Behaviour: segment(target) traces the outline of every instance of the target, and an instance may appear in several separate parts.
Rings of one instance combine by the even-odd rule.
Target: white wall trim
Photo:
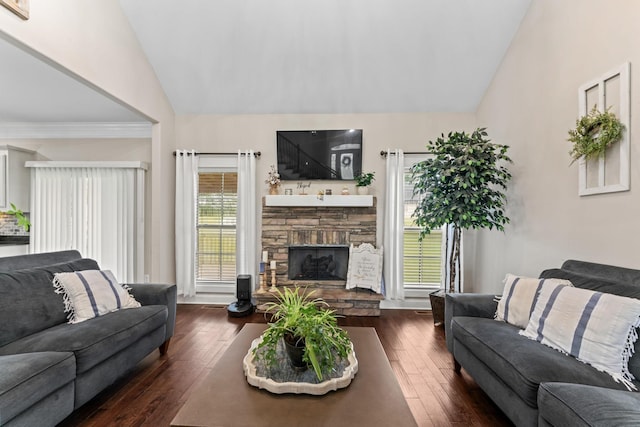
[[[133,122],[129,123],[119,122],[59,122],[43,123],[21,122],[8,122],[6,123],[0,123],[0,139],[68,139],[91,138],[151,138],[152,134],[152,124],[145,122]]]

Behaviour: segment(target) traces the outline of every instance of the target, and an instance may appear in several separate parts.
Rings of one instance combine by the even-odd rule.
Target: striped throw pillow
[[[640,300],[573,287],[544,288],[539,295],[527,327],[520,334],[560,351],[611,375],[616,382],[621,382],[630,390],[637,389],[631,381],[635,379],[628,369],[628,362],[634,351],[634,344],[638,337],[636,329],[640,324]]]
[[[86,270],[67,273],[55,273],[53,283],[56,293],[62,294],[69,323],[77,323],[111,312],[126,308],[140,307],[140,303],[134,299],[124,287],[118,283],[111,271],[107,270]]]
[[[526,328],[537,297],[540,290],[546,287],[568,286],[572,286],[571,282],[567,280],[557,279],[540,279],[517,276],[511,274],[507,274],[504,280],[504,288],[502,296],[499,300],[495,316],[496,320],[504,321],[522,329]]]

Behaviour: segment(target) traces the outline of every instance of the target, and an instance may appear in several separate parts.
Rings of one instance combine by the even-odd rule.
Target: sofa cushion
[[[64,323],[13,342],[0,348],[0,354],[11,354],[38,351],[59,351],[74,352],[76,359],[77,371],[78,375],[88,370],[159,328],[164,328],[167,318],[167,306],[154,305],[113,312],[78,324],[72,324]]]
[[[69,323],[77,323],[121,309],[140,307],[140,303],[134,299],[124,287],[118,283],[112,272],[108,270],[85,270],[81,271],[56,273],[52,282],[57,294],[62,294],[65,305],[65,310],[68,314]]]
[[[520,335],[520,329],[512,325],[490,319],[458,316],[452,319],[451,327],[455,342],[453,346],[463,345],[467,348],[513,391],[521,399],[532,407],[536,407],[538,387],[541,382],[558,381],[572,383],[581,383],[619,389],[625,389],[624,385],[617,383],[607,374],[596,370],[592,367],[573,358]]]
[[[69,272],[78,270],[97,269],[99,265],[92,259],[81,259],[75,261],[25,270],[19,270],[7,272],[0,272],[0,347],[20,338],[33,334],[61,323],[66,323],[66,318],[62,297],[56,294],[52,285],[53,275],[58,272]]]
[[[497,320],[504,321],[525,330],[539,293],[543,287],[572,286],[571,282],[567,280],[555,279],[541,279],[531,278],[507,274],[504,280],[504,288],[502,296],[499,300],[495,316]]]
[[[536,340],[557,350],[569,354],[601,371],[607,372],[617,381],[624,383],[630,389],[636,388],[631,381],[635,379],[628,370],[628,360],[634,352],[634,344],[638,336],[635,330],[640,324],[640,300],[578,288],[563,287],[554,289],[546,288],[541,290],[527,327],[521,334],[531,339]]]
[[[550,425],[557,426],[637,426],[640,422],[640,394],[638,393],[607,389],[599,387],[562,383],[545,383],[540,386],[538,397],[539,418]]]
[[[75,361],[73,353],[61,352],[39,352],[33,353],[0,356],[0,424],[7,422],[75,379]],[[68,406],[68,414],[73,410],[73,401],[69,401]]]
[[[613,294],[623,296],[640,299],[640,285],[627,282],[618,282],[609,279],[577,273],[561,269],[547,269],[542,272],[540,278],[556,278],[569,280],[575,287]]]

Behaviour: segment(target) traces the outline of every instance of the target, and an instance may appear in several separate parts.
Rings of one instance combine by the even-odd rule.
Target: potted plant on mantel
[[[270,366],[277,364],[277,347],[280,340],[284,341],[285,348],[293,366],[299,369],[306,369],[310,365],[313,369],[319,382],[328,377],[333,368],[337,357],[346,359],[352,349],[351,342],[346,332],[337,325],[337,317],[334,311],[318,307],[329,305],[320,298],[310,299],[314,291],[306,293],[300,289],[285,288],[283,292],[277,291],[277,302],[271,302],[267,304],[267,313],[272,314],[272,321],[263,336],[262,340],[254,350],[255,358],[263,360]]]
[[[371,172],[367,173],[362,172],[362,173],[355,177],[357,194],[364,195],[368,194],[368,186],[370,186],[374,180],[375,172]]]
[[[462,132],[450,132],[446,138],[442,135],[434,141],[428,141],[427,148],[432,157],[416,164],[411,168],[414,196],[418,196],[419,202],[412,216],[416,225],[421,228],[420,239],[433,230],[447,225],[447,240],[445,262],[446,268],[444,289],[430,295],[435,325],[444,322],[444,292],[455,292],[459,290],[461,268],[460,257],[462,230],[467,229],[496,228],[502,232],[509,219],[504,212],[506,197],[505,192],[511,175],[503,164],[512,160],[506,155],[509,146],[491,143],[484,128],[480,128],[469,134]]]

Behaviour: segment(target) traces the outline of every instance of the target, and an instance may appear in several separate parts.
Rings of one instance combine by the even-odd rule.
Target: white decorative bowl
[[[358,370],[358,364],[353,347],[351,343],[351,351],[348,356],[348,364],[345,368],[341,377],[329,379],[320,383],[296,382],[277,382],[269,378],[257,375],[254,359],[253,351],[262,340],[262,335],[253,341],[249,350],[243,360],[243,369],[248,382],[251,385],[268,391],[275,394],[293,393],[298,394],[323,395],[331,391],[347,387],[351,382]]]

